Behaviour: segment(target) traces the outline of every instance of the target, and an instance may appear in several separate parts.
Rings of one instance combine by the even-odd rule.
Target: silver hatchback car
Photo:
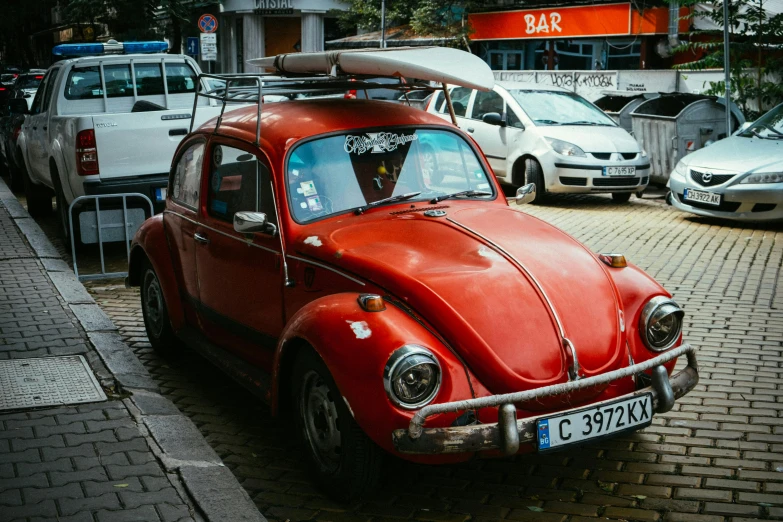
[[[783,220],[783,103],[771,110],[759,119],[732,136],[685,156],[674,168],[667,185],[670,189],[669,202],[678,209],[700,215],[743,221],[766,221]]]

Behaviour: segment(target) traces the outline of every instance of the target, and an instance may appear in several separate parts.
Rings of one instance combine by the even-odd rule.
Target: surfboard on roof
[[[374,77],[404,77],[456,85],[486,91],[491,90],[495,83],[493,74],[487,63],[471,53],[452,48],[436,47],[409,47],[405,48],[342,50],[309,53],[293,53],[248,60],[248,64],[274,70],[281,75],[290,74],[301,74],[360,75]]]

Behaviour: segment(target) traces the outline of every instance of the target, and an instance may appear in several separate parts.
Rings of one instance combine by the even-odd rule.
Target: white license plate
[[[612,167],[603,167],[603,176],[635,176],[636,172],[636,167],[632,166],[616,166]]]
[[[168,188],[165,187],[161,188],[156,188],[155,191],[156,201],[161,202],[161,201],[165,201],[167,194],[167,189]]]
[[[575,412],[557,415],[551,417],[539,419],[537,423],[538,451],[542,452],[620,433],[636,430],[649,425],[652,420],[652,395],[648,393],[583,409]]]
[[[721,204],[721,195],[719,194],[685,188],[684,193],[684,199],[688,201],[695,201],[717,206]]]

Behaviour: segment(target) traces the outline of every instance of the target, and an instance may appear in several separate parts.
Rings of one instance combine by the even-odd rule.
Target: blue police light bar
[[[101,55],[106,54],[155,53],[163,52],[168,50],[168,43],[164,41],[134,42],[121,43],[111,40],[105,43],[60,44],[54,47],[52,53],[56,56],[67,56],[71,57]]]

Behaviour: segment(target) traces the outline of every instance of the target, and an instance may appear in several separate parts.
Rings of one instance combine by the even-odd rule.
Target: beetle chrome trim
[[[388,397],[394,404],[404,409],[413,410],[424,406],[433,400],[439,392],[442,380],[442,369],[437,358],[432,352],[421,346],[413,344],[406,344],[393,352],[384,368],[383,383]],[[430,394],[424,399],[416,403],[405,403],[399,399],[392,388],[391,379],[400,363],[408,357],[414,355],[422,355],[430,359],[437,368],[437,380],[435,386]]]
[[[663,296],[658,296],[649,300],[643,308],[640,316],[639,323],[640,336],[646,347],[655,352],[662,352],[672,347],[677,341],[682,331],[682,319],[685,313],[678,304],[670,298]],[[648,337],[648,324],[650,319],[657,310],[664,305],[672,305],[678,309],[676,313],[679,312],[679,331],[666,346],[659,347],[653,346]]]
[[[527,391],[426,406],[414,415],[408,428],[394,430],[392,436],[395,447],[400,453],[426,454],[459,453],[499,449],[505,453],[513,450],[514,438],[508,436],[508,430],[517,429],[519,442],[525,444],[535,442],[537,433],[537,419],[551,414],[516,420],[516,427],[508,420],[512,417],[508,408],[499,418],[499,423],[425,429],[423,425],[426,418],[435,414],[499,406],[502,412],[505,405],[531,401],[543,397],[559,395],[624,378],[651,369],[658,377],[653,379],[652,386],[629,394],[588,405],[594,406],[647,393],[652,394],[653,408],[656,413],[667,411],[670,401],[683,396],[693,389],[699,380],[695,346],[683,345],[656,357],[638,364],[578,381],[554,385]],[[681,355],[687,355],[688,366],[670,378],[657,368]],[[572,409],[578,410],[586,406],[582,405]]]

